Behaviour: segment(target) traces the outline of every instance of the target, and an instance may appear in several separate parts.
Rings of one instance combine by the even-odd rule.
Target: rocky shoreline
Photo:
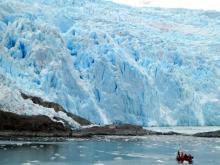
[[[220,131],[207,132],[192,134],[193,135],[184,134],[173,132],[169,132],[165,133],[161,132],[156,132],[149,130],[143,129],[143,128],[139,130],[133,128],[133,126],[130,126],[130,129],[120,128],[106,128],[109,127],[124,127],[125,125],[118,126],[114,125],[108,125],[110,126],[106,126],[100,127],[96,126],[89,128],[77,130],[69,131],[58,131],[50,132],[40,131],[36,132],[26,131],[9,131],[11,130],[0,131],[0,138],[9,138],[30,137],[53,137],[74,138],[91,138],[95,136],[149,136],[156,135],[161,136],[165,135],[170,136],[174,135],[191,136],[197,137],[212,138],[220,138]]]
[[[52,119],[47,116],[41,115],[33,116],[19,115],[11,112],[7,112],[0,109],[0,137],[6,138],[17,137],[62,137],[66,138],[70,137],[75,138],[90,138],[94,136],[138,136],[161,135],[179,135],[201,137],[220,137],[220,131],[206,132],[189,135],[173,132],[168,132],[164,133],[145,129],[140,126],[129,124],[124,124],[114,125],[116,124],[101,126],[95,125],[91,122],[81,117],[66,111],[63,107],[56,103],[45,101],[38,97],[31,96],[21,93],[22,97],[25,99],[29,99],[35,104],[49,108],[53,108],[57,112],[61,111],[71,118],[79,123],[81,127],[77,129],[73,128],[64,121],[60,119]]]
[[[91,138],[95,136],[141,136],[160,135],[182,135],[174,132],[166,133],[156,132],[148,130],[142,129],[144,128],[138,129],[134,128],[137,126],[129,126],[129,129],[122,127],[127,127],[127,125],[115,126],[117,125],[108,125],[110,126],[106,126],[100,127],[96,126],[89,128],[77,130],[70,131],[64,132],[66,131],[60,131],[50,132],[40,131],[36,132],[26,131],[0,131],[0,137],[8,138],[15,137],[55,137],[74,138]],[[110,128],[112,127],[118,127],[116,128]]]
[[[72,129],[62,123],[58,122],[52,121],[49,117],[40,115],[38,116],[28,116],[20,115],[9,112],[0,111],[0,137],[73,137],[77,138],[90,137],[100,135],[124,136],[136,136],[159,135],[178,135],[175,132],[163,133],[152,131],[144,129],[140,126],[133,125],[129,124],[113,125],[98,126],[94,125],[84,126],[80,129]]]
[[[198,137],[202,137],[215,138],[220,138],[220,130],[216,130],[218,131],[213,131],[207,132],[197,133],[192,136]]]

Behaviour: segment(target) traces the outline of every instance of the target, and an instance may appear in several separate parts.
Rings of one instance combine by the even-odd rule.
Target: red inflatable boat
[[[189,154],[187,154],[183,152],[181,152],[178,150],[177,154],[176,159],[179,163],[183,163],[185,161],[189,163],[190,164],[192,164],[193,160],[193,156]]]

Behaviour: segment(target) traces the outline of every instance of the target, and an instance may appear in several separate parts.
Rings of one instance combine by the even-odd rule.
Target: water
[[[21,139],[18,141],[8,141],[0,140],[0,165],[135,165],[158,164],[173,165],[178,164],[175,159],[175,155],[180,143],[182,147],[186,151],[191,153],[195,157],[194,164],[199,165],[205,164],[210,165],[220,164],[220,139],[216,138],[201,138],[177,136],[150,136],[148,137],[108,137],[88,139],[58,139],[59,141],[52,139],[35,139],[28,142]]]

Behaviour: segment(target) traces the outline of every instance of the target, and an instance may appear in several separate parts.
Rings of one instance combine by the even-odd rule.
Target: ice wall
[[[212,11],[199,11],[179,9],[137,8],[128,7],[105,1],[89,0],[80,1],[48,0],[6,0],[0,2],[0,71],[14,82],[11,86],[30,93],[41,96],[64,106],[67,110],[99,124],[118,123],[128,123],[139,124],[147,126],[152,125],[158,126],[173,125],[220,125],[220,23],[220,13]]]

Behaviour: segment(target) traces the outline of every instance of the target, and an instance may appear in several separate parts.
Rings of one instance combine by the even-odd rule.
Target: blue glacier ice
[[[176,125],[187,126],[220,125],[220,12],[212,11],[177,9],[145,8],[138,8],[125,6],[102,0],[0,0],[0,75],[4,75],[11,83],[2,82],[13,89],[17,89],[33,95],[42,97],[60,104],[67,110],[99,124],[120,123],[129,123],[147,126],[172,126]]]

